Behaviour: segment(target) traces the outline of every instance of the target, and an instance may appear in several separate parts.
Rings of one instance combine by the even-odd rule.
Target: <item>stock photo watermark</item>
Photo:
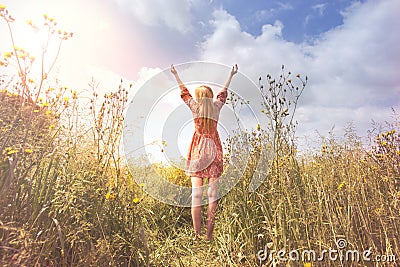
[[[331,261],[360,263],[361,262],[368,262],[395,263],[397,259],[396,255],[388,254],[374,254],[371,248],[363,250],[354,250],[348,248],[348,244],[346,239],[341,238],[336,240],[337,249],[332,248],[320,250],[308,249],[301,250],[299,249],[295,249],[288,251],[284,249],[277,250],[271,249],[272,245],[267,245],[257,253],[257,259],[261,262],[272,262],[276,261],[281,262],[286,262],[290,261],[295,262],[318,262]]]

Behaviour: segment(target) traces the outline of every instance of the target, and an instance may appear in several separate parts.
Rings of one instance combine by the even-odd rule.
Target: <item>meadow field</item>
[[[250,145],[251,156],[244,172],[238,170],[239,182],[228,194],[219,200],[214,236],[211,242],[193,240],[192,222],[190,208],[167,205],[147,195],[143,189],[147,184],[136,183],[135,178],[148,176],[149,168],[155,169],[160,176],[176,184],[190,186],[190,180],[181,169],[159,164],[127,166],[120,150],[124,125],[124,114],[131,93],[139,88],[123,83],[112,92],[99,96],[96,81],[90,83],[90,97],[82,97],[77,90],[65,87],[49,76],[52,66],[42,72],[41,78],[35,81],[30,78],[30,66],[37,63],[27,51],[14,45],[13,50],[0,53],[0,68],[18,67],[18,76],[0,75],[0,266],[400,266],[400,116],[394,111],[386,124],[371,125],[371,131],[365,134],[371,142],[363,142],[350,125],[343,136],[330,135],[314,141],[321,146],[315,150],[298,151],[296,133],[295,108],[303,90],[307,90],[307,78],[292,74],[283,67],[281,77],[263,76],[260,80],[260,98],[264,107],[261,115],[269,125],[240,132],[224,143],[228,151],[226,158],[240,156],[245,143]],[[343,260],[318,259],[323,250],[360,251],[360,260]],[[53,31],[55,26],[50,18],[45,17],[50,35],[62,42],[73,36],[69,33]],[[256,191],[249,192],[248,187],[258,165],[257,173],[266,179]],[[297,253],[301,256],[305,250],[315,250],[318,257],[314,260],[310,254],[297,260],[293,258]],[[273,158],[263,157],[263,148],[274,149]],[[278,250],[293,251],[283,261],[278,254]],[[7,25],[13,23],[3,9],[1,15]],[[232,95],[226,105],[235,105],[236,99]],[[264,258],[267,250],[276,252]]]

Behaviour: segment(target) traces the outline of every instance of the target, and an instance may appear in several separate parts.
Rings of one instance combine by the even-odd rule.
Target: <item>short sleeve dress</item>
[[[207,128],[202,126],[201,119],[199,115],[199,105],[193,98],[189,91],[184,85],[180,85],[181,93],[181,97],[190,109],[193,116],[195,129],[188,152],[187,159],[185,166],[185,173],[191,177],[208,178],[215,178],[220,177],[223,171],[223,155],[221,141],[217,129],[219,114],[222,107],[225,104],[227,96],[227,89],[223,88],[217,95],[216,100],[213,101],[215,113],[214,120],[212,120],[211,127]]]

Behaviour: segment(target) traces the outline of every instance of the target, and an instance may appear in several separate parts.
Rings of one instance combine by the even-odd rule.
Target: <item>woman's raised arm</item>
[[[173,64],[171,64],[171,72],[174,76],[177,82],[180,87],[184,85],[183,84]]]
[[[231,82],[232,77],[238,72],[238,66],[236,63],[232,68],[232,69],[229,75],[228,79],[225,84],[223,89],[227,90],[228,89]]]
[[[220,102],[225,103],[227,96],[227,89],[228,89],[231,82],[232,78],[238,71],[238,66],[236,63],[232,68],[228,78],[224,86],[220,92],[218,93],[217,98]]]
[[[171,64],[171,72],[174,76],[181,90],[181,97],[184,102],[188,105],[191,110],[193,110],[193,98],[192,96],[186,87],[181,80],[173,64]]]

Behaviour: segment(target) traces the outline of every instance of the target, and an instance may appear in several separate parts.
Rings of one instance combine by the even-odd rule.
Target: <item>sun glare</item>
[[[59,22],[65,18],[58,18],[57,15],[62,14],[60,8],[48,1],[42,0],[44,1],[36,1],[33,3],[26,3],[24,10],[13,8],[12,3],[9,8],[10,14],[15,20],[10,23],[13,33],[12,39],[9,39],[8,50],[9,53],[16,53],[19,59],[24,60],[29,60],[32,62],[42,58],[43,53],[49,54],[53,54],[57,52],[58,45],[56,44],[62,39],[72,37],[72,33],[64,31],[61,27],[66,23],[63,21]]]

